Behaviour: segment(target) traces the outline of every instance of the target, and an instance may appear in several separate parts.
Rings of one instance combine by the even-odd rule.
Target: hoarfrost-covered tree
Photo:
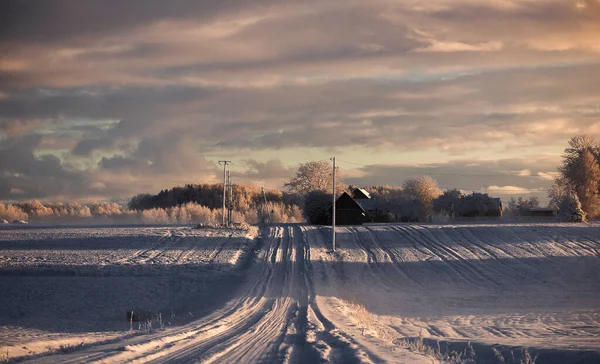
[[[565,195],[561,202],[559,208],[559,218],[565,221],[570,222],[582,222],[586,221],[586,212],[582,209],[581,202],[576,194]]]
[[[563,164],[559,167],[559,171],[567,178],[572,179],[576,182],[576,178],[575,176],[579,161],[584,151],[589,151],[598,159],[600,159],[600,144],[590,136],[586,135],[579,135],[571,138],[568,143],[570,145],[565,150],[563,156]]]
[[[600,213],[600,144],[589,136],[582,135],[573,137],[569,140],[569,147],[565,149],[563,156],[563,163],[558,169],[562,176],[556,180],[553,187],[549,192],[549,196],[552,204],[562,203],[565,196],[575,193],[580,201],[583,209],[587,214],[589,218],[596,218]]]
[[[295,176],[288,182],[283,185],[290,191],[302,195],[306,195],[312,191],[322,191],[328,193],[332,191],[332,168],[330,164],[324,161],[313,161],[301,164]],[[336,193],[341,194],[346,188],[339,170],[336,173]]]
[[[553,183],[551,187],[548,191],[549,203],[549,207],[556,209],[559,209],[561,203],[565,196],[567,196],[572,193],[574,193],[574,189],[570,181],[563,176],[558,176],[560,177],[555,177]]]
[[[523,216],[528,209],[540,207],[539,199],[535,196],[528,198],[518,197],[518,199],[511,197],[507,207],[504,211],[504,214],[511,216]]]
[[[517,200],[513,197],[511,197],[506,207],[503,212],[504,215],[514,217],[519,215],[519,210]]]
[[[441,214],[448,215],[451,219],[455,217],[457,209],[463,196],[462,192],[456,188],[451,190],[447,190],[433,201],[433,208],[434,212]]]
[[[463,196],[457,210],[457,215],[465,217],[473,217],[496,216],[500,216],[499,206],[496,204],[488,194],[473,192],[472,194]]]
[[[419,202],[421,206],[420,219],[427,219],[433,213],[433,200],[440,196],[441,192],[437,182],[431,176],[423,176],[406,180],[403,185],[403,192],[409,199],[413,199]]]
[[[579,182],[576,186],[576,192],[580,200],[582,208],[590,218],[596,218],[600,213],[600,167],[595,157],[590,150],[584,150],[577,162],[577,167],[574,172],[575,178]]]

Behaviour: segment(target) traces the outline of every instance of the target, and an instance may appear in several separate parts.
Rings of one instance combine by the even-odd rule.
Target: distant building
[[[350,196],[346,191],[336,200],[336,225],[362,225],[366,221],[367,217],[367,212],[361,205],[358,201],[362,200],[356,200]],[[331,215],[332,206],[328,209]]]
[[[496,217],[500,217],[502,216],[503,208],[502,203],[500,198],[490,198],[492,206],[489,210],[487,216]]]
[[[523,211],[524,215],[524,216],[537,217],[552,217],[557,216],[557,212],[555,209],[549,208],[528,208]]]
[[[352,196],[355,200],[364,199],[371,199],[371,197],[369,193],[364,189],[360,188],[355,188],[357,189],[354,189]]]
[[[353,198],[366,212],[365,221],[373,222],[378,213],[377,208],[375,202],[375,198],[372,198],[370,194],[365,190],[360,188],[356,188],[352,193]]]

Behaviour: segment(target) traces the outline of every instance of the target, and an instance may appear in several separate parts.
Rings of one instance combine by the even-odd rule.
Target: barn
[[[353,194],[352,197],[356,200],[366,200],[371,199],[371,197],[369,193],[364,189],[360,188],[357,188],[353,190]]]
[[[525,216],[536,217],[554,217],[557,215],[557,211],[551,208],[530,208],[525,210]]]
[[[502,215],[503,210],[503,206],[500,198],[491,198],[491,207],[488,208],[488,213],[487,211],[486,216],[495,217],[501,217]]]
[[[357,188],[352,191],[352,197],[363,209],[366,212],[365,221],[374,222],[374,218],[378,215],[377,206],[376,208],[375,200],[365,189]]]
[[[345,191],[336,201],[336,225],[362,225],[365,221],[367,213],[363,207]],[[330,206],[330,214],[332,208]]]

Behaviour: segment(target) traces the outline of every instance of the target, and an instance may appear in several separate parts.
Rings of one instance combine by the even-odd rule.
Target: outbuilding
[[[367,214],[364,208],[345,191],[336,201],[336,225],[361,225],[365,222]],[[330,211],[331,213],[331,206]]]
[[[557,211],[555,209],[549,208],[530,208],[526,210],[525,211],[525,216],[536,217],[553,217],[557,215]]]

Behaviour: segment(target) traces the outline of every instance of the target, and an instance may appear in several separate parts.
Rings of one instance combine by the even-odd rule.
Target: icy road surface
[[[106,363],[142,362],[207,363],[285,362],[294,363],[332,362],[342,363],[417,362],[444,361],[445,355],[453,350],[479,362],[494,362],[500,354],[508,364],[514,356],[518,362],[524,347],[541,362],[599,362],[600,352],[600,225],[419,225],[397,224],[338,228],[336,253],[329,250],[331,228],[299,225],[274,226],[264,230],[262,242],[255,246],[251,264],[240,264],[249,253],[249,239],[215,231],[216,239],[186,229],[158,230],[143,239],[139,233],[132,240],[156,240],[153,246],[120,253],[117,247],[90,254],[71,247],[70,254],[63,254],[65,240],[43,251],[30,242],[34,235],[19,240],[0,238],[0,262],[2,269],[2,288],[10,287],[9,278],[42,278],[33,274],[39,269],[49,269],[53,261],[73,259],[69,266],[85,278],[90,266],[109,282],[129,274],[139,274],[145,279],[163,279],[165,268],[177,273],[177,277],[209,277],[214,266],[216,279],[203,283],[203,289],[214,293],[212,297],[199,296],[187,285],[187,292],[177,292],[177,303],[201,297],[208,303],[222,302],[218,308],[190,322],[143,333],[136,329],[134,335],[115,333],[111,340],[97,341],[50,355],[29,357],[33,362]],[[82,250],[93,250],[94,243],[87,243]],[[0,337],[12,347],[16,347],[15,341]],[[57,270],[46,272],[51,276],[61,273]],[[87,328],[79,333],[84,336],[91,331]],[[201,249],[203,238],[210,242]],[[159,295],[168,308],[168,299]],[[217,292],[230,291],[231,297]]]

